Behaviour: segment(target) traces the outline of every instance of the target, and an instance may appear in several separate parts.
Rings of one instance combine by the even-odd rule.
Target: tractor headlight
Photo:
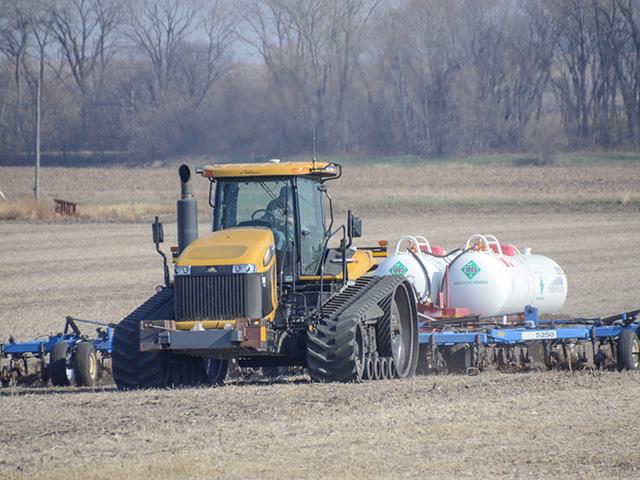
[[[266,267],[271,261],[273,257],[275,249],[273,245],[270,245],[266,251],[264,256],[263,259],[263,266]]]
[[[174,271],[176,276],[177,275],[190,275],[191,273],[191,266],[180,266],[176,265]]]
[[[244,274],[255,273],[256,271],[256,265],[254,264],[236,264],[238,265],[233,265],[233,270],[232,270],[234,274]]]

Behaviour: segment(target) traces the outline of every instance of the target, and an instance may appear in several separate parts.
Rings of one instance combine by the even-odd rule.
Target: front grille
[[[251,290],[251,275],[239,275],[194,275],[176,276],[174,283],[176,320],[227,319],[250,318],[254,312],[247,297],[247,290]]]

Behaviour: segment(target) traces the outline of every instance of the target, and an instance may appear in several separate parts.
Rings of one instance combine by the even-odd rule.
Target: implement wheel
[[[73,362],[76,385],[93,387],[97,381],[98,373],[98,363],[95,349],[92,343],[83,341],[77,344]]]
[[[120,322],[116,328],[114,333],[112,351],[112,367],[114,380],[118,388],[122,390],[160,388],[167,386],[167,372],[168,356],[163,352],[141,352],[139,344],[140,340],[140,322],[147,320],[171,320],[174,316],[173,290],[169,288],[163,288],[132,313]]]
[[[60,341],[53,346],[50,355],[49,372],[52,383],[55,386],[68,386],[72,384],[74,380],[74,374],[72,360],[72,353],[67,342],[63,341]]]
[[[631,330],[626,329],[621,332],[618,338],[617,345],[617,365],[619,371],[626,370],[640,370],[640,340],[637,334]]]

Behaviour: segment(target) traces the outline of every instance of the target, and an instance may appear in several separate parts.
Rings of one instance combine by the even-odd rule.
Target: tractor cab
[[[213,207],[213,232],[239,228],[254,229],[270,229],[273,235],[277,269],[283,273],[281,281],[292,282],[299,277],[319,275],[333,224],[331,202],[323,182],[340,177],[340,165],[325,163],[289,163],[269,162],[261,164],[224,165],[205,167],[200,171],[202,176],[208,178],[212,183],[210,203]]]

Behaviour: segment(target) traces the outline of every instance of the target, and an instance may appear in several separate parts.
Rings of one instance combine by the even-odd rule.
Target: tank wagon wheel
[[[159,291],[119,323],[114,333],[112,349],[112,367],[114,380],[118,388],[124,390],[152,388],[161,388],[167,386],[167,376],[168,356],[162,352],[139,352],[139,323],[145,320],[171,320],[174,315],[173,291],[169,288],[164,288]]]
[[[92,343],[84,341],[77,344],[76,351],[73,357],[73,366],[75,378],[77,386],[88,386],[93,387],[97,381],[98,373],[98,363],[95,349]]]
[[[72,352],[67,342],[61,341],[56,343],[52,349],[50,355],[49,372],[52,383],[55,386],[68,386],[74,383],[73,356]]]
[[[640,369],[640,340],[635,332],[631,330],[625,329],[619,335],[617,343],[617,365],[619,371],[626,370],[636,370]]]

